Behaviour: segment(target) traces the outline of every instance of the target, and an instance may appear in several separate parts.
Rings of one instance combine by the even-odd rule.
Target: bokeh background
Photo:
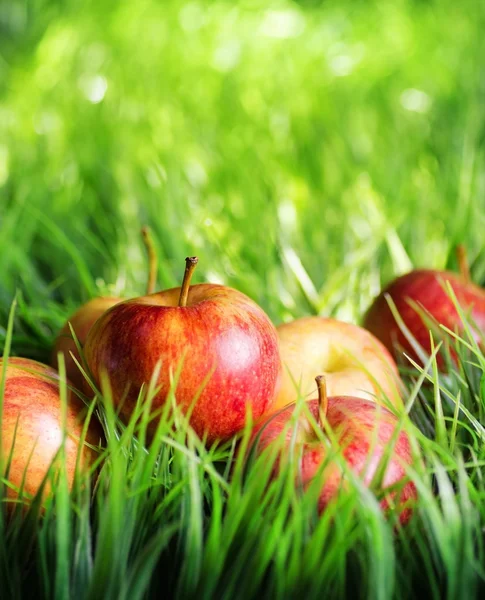
[[[415,266],[455,267],[454,248],[459,242],[467,245],[475,280],[485,281],[484,231],[485,227],[485,3],[476,0],[270,1],[87,0],[1,0],[0,9],[0,323],[3,327],[16,289],[20,293],[14,351],[45,358],[53,336],[67,315],[84,300],[102,293],[143,294],[147,275],[146,258],[140,235],[142,224],[151,225],[160,259],[159,288],[179,284],[186,254],[201,257],[196,280],[220,281],[239,288],[259,302],[276,322],[305,314],[331,314],[357,323],[374,295],[394,275]]]

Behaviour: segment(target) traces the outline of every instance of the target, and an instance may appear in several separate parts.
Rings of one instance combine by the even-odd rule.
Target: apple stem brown
[[[178,305],[180,307],[185,307],[187,303],[188,294],[190,286],[190,282],[194,271],[198,262],[198,257],[187,257],[185,260],[186,264]]]
[[[471,281],[471,277],[470,272],[466,249],[464,245],[459,244],[456,249],[457,259],[460,273],[467,284]]]
[[[144,226],[141,231],[143,238],[144,243],[147,251],[149,263],[149,274],[148,278],[146,291],[147,295],[151,294],[155,292],[156,283],[157,267],[157,254],[156,254],[150,228],[148,226]]]
[[[317,423],[319,427],[323,427],[323,422],[326,416],[328,405],[328,401],[326,383],[325,377],[322,375],[318,375],[315,380],[317,384],[318,392],[318,414]]]

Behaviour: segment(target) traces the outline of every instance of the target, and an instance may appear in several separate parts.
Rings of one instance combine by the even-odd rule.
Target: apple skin
[[[384,403],[389,402],[397,408],[402,408],[402,402],[399,391],[400,380],[396,364],[388,351],[378,339],[361,327],[335,319],[311,316],[301,318],[277,327],[283,369],[282,382],[274,407],[275,410],[296,401],[300,385],[301,394],[305,397],[316,392],[315,373],[322,373],[325,377],[328,395],[332,396],[345,395],[359,397]]]
[[[414,463],[409,438],[405,432],[401,431],[394,442],[395,430],[398,425],[398,419],[390,411],[374,402],[360,398],[345,396],[329,397],[324,428],[329,426],[333,432],[344,459],[348,465],[362,480],[369,487],[382,459],[387,454],[390,443],[394,443],[392,457],[388,462],[382,482],[381,491],[396,484],[406,477],[406,467]],[[320,515],[332,499],[345,490],[346,484],[340,464],[330,461],[321,471],[321,466],[327,455],[327,446],[319,439],[306,418],[302,416],[299,421],[299,429],[295,450],[301,453],[298,482],[306,489],[316,477],[321,477],[321,490],[318,500],[318,510]],[[292,404],[255,425],[249,445],[249,452],[255,451],[257,455],[276,442],[285,430],[284,444],[281,453],[275,460],[272,477],[277,477],[282,459],[293,443],[294,428],[288,425],[297,404]],[[399,519],[401,524],[407,523],[412,515],[412,509],[409,504],[417,498],[417,491],[413,481],[407,481],[398,492],[400,497],[396,498],[396,490],[385,496],[380,503],[383,510],[389,509],[389,498],[400,508]],[[308,401],[308,408],[318,424],[319,400]]]
[[[183,363],[175,394],[178,404],[185,413],[190,409],[195,397],[200,394],[190,416],[190,424],[200,437],[206,436],[207,443],[230,438],[245,426],[247,408],[251,409],[253,418],[257,419],[272,407],[279,382],[281,368],[276,330],[269,318],[257,304],[237,290],[217,284],[199,284],[189,287],[187,306],[178,306],[180,287],[125,301],[110,309],[98,320],[89,333],[85,347],[85,357],[94,378],[99,385],[103,369],[109,374],[114,405],[120,405],[120,415],[125,421],[129,420],[137,400],[141,385],[150,381],[157,362],[161,360],[162,366],[158,380],[160,390],[153,400],[152,409],[156,409],[163,405],[169,392],[171,377]],[[153,422],[150,432],[154,431],[157,423]]]
[[[4,462],[8,458],[15,439],[15,443],[9,473],[9,481],[19,489],[25,474],[23,490],[24,495],[33,496],[37,493],[52,462],[61,445],[63,436],[62,419],[62,410],[58,382],[59,374],[51,367],[30,359],[10,357],[7,366],[3,404],[2,431],[2,449]],[[83,417],[87,410],[86,405],[68,390],[68,401],[66,415],[66,428],[67,434],[65,446],[67,480],[70,488],[74,478],[79,442],[83,427]],[[102,436],[100,426],[92,418],[87,432],[86,441],[95,446],[99,444]],[[81,452],[80,467],[88,466],[95,458],[96,452],[85,445]],[[7,498],[14,500],[19,496],[13,489],[7,487]],[[43,494],[49,493],[49,483],[47,483]],[[0,358],[0,370],[3,369],[4,360]]]
[[[469,313],[480,331],[485,332],[485,291],[478,286],[465,280],[461,275],[449,272],[423,269],[415,270],[396,279],[389,284],[374,301],[364,317],[363,326],[375,335],[398,360],[402,356],[399,348],[420,364],[421,362],[397,324],[386,299],[387,294],[391,297],[404,323],[427,354],[431,354],[429,329],[413,306],[409,305],[409,299],[419,305],[437,322],[458,333],[463,326],[455,307],[446,292],[445,281],[449,282],[465,314]],[[474,331],[474,337],[480,341],[479,331]]]
[[[56,370],[58,367],[58,353],[62,352],[64,356],[67,377],[77,389],[82,390],[84,387],[84,377],[70,354],[72,353],[81,364],[81,359],[70,330],[69,323],[70,323],[82,347],[84,346],[89,331],[98,318],[109,308],[122,301],[122,298],[112,297],[97,297],[89,301],[83,305],[72,315],[68,319],[56,338],[51,357],[51,364]]]

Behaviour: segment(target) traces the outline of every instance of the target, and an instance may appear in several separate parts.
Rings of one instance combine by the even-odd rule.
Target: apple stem
[[[141,231],[143,238],[144,243],[147,251],[149,262],[149,274],[147,284],[146,293],[147,295],[151,294],[155,292],[157,271],[157,254],[156,254],[150,228],[148,226],[144,226]]]
[[[470,270],[468,261],[466,248],[463,244],[459,244],[456,249],[456,253],[459,269],[462,276],[466,283],[470,283],[471,279]]]
[[[317,384],[318,394],[318,414],[317,423],[319,427],[323,427],[323,422],[326,416],[328,405],[328,401],[326,383],[325,377],[322,375],[318,375],[315,380]]]
[[[180,307],[185,307],[187,303],[188,294],[190,286],[190,282],[194,271],[198,262],[198,257],[187,257],[185,260],[186,264],[178,305]]]

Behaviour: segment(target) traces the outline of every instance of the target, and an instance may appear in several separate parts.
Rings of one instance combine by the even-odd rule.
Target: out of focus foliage
[[[88,2],[7,0],[0,5],[0,203],[5,212],[2,221],[0,298],[4,307],[17,287],[37,298],[77,303],[111,284],[120,294],[141,291],[145,277],[145,262],[138,231],[144,222],[154,226],[161,259],[160,286],[178,282],[186,253],[201,255],[201,276],[234,284],[256,298],[277,319],[309,312],[333,313],[356,321],[383,281],[415,264],[441,267],[450,262],[454,244],[466,241],[478,277],[484,277],[481,249],[485,223],[484,194],[485,77],[483,72],[485,4],[474,0],[452,1],[305,2],[246,0],[239,2],[121,1],[93,0]]]

